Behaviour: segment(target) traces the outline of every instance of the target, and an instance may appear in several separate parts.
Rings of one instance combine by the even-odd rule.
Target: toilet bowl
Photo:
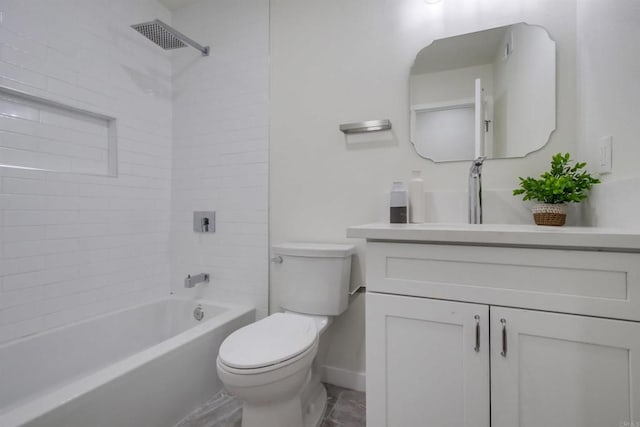
[[[221,345],[216,363],[218,375],[228,391],[243,401],[242,427],[316,427],[320,424],[326,405],[326,391],[320,380],[320,375],[316,358],[320,338],[332,320],[332,316],[342,313],[346,309],[351,260],[355,248],[350,245],[320,244],[305,244],[295,243],[273,246],[274,253],[281,258],[282,263],[274,265],[274,275],[288,291],[283,294],[281,306],[286,312],[273,314],[252,324],[239,329],[228,336]]]
[[[251,325],[240,329],[229,336],[222,345],[217,360],[218,373],[227,390],[244,402],[243,411],[243,426],[283,427],[288,426],[296,427],[305,425],[301,392],[304,386],[310,383],[311,367],[318,350],[318,332],[314,321],[300,316],[281,313],[276,313]]]

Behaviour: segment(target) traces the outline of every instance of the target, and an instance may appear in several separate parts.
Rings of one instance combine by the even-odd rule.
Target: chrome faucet
[[[469,173],[468,205],[469,219],[469,224],[482,224],[482,185],[481,174],[483,163],[486,157],[478,157],[472,161],[472,164]]]
[[[184,283],[185,288],[192,288],[197,284],[203,282],[208,283],[210,278],[209,274],[207,273],[203,273],[193,276],[189,275],[185,278]]]

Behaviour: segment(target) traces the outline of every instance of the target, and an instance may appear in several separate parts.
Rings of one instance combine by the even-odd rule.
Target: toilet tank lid
[[[347,244],[323,243],[288,242],[275,245],[272,246],[274,254],[281,255],[308,257],[317,257],[340,258],[352,255],[355,251],[355,246]]]

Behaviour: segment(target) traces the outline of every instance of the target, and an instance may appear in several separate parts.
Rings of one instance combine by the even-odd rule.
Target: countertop
[[[567,226],[559,227],[531,225],[440,223],[406,224],[374,223],[349,227],[347,231],[347,238],[362,238],[372,241],[389,241],[442,244],[552,248],[630,252],[640,252],[640,230],[591,227],[573,227]]]

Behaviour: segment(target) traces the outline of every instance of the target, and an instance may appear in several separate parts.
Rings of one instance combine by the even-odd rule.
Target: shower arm
[[[171,27],[160,20],[156,18],[153,22],[164,29],[164,30],[168,32],[178,39],[200,51],[203,56],[208,56],[210,51],[210,46],[203,46],[198,43],[192,39]]]

